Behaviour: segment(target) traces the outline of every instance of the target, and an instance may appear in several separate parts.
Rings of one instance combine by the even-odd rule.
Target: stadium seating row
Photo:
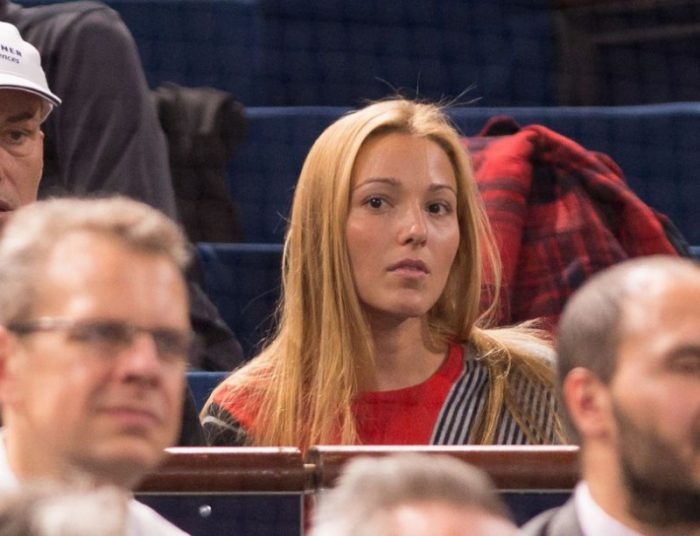
[[[489,118],[505,115],[515,118],[521,125],[540,124],[572,139],[588,149],[605,153],[620,165],[632,189],[649,205],[670,217],[691,244],[700,244],[699,206],[700,183],[697,179],[697,149],[700,145],[700,104],[690,103],[611,107],[547,107],[513,108],[455,107],[448,112],[462,133],[472,136],[477,134]],[[313,142],[322,130],[348,109],[336,107],[252,107],[247,109],[249,135],[238,149],[229,169],[230,189],[241,210],[245,241],[252,243],[279,243],[284,239],[285,223],[295,184],[304,159]]]
[[[448,95],[447,80],[458,80],[459,89],[467,80],[430,71],[433,67],[459,62],[463,52],[478,64],[457,71],[483,70],[477,90],[462,98],[466,100],[486,89],[489,96],[476,106],[456,106],[449,112],[464,135],[476,135],[489,117],[509,114],[522,124],[543,124],[593,150],[607,153],[622,167],[632,188],[652,207],[670,216],[691,244],[700,244],[700,226],[696,225],[700,184],[696,179],[696,149],[700,143],[700,105],[692,103],[612,107],[493,107],[506,103],[552,103],[547,95],[552,84],[545,67],[553,64],[547,2],[514,0],[500,4],[481,0],[437,3],[425,0],[368,4],[364,2],[252,0],[108,0],[120,12],[135,36],[152,86],[167,80],[187,85],[208,85],[229,89],[247,104],[289,101],[290,96],[267,97],[271,90],[299,96],[299,103],[329,104],[356,100],[344,91],[357,91],[364,97],[381,96],[389,91],[385,85],[376,93],[362,76],[374,72],[376,65],[389,69],[417,69],[425,74],[421,94],[435,98],[431,92],[441,87]],[[236,330],[249,354],[270,326],[279,287],[280,248],[293,189],[305,155],[317,134],[349,108],[332,106],[248,107],[249,135],[234,157],[227,176],[232,194],[240,208],[246,245],[199,246],[209,291],[228,323]],[[531,95],[499,96],[498,85],[483,84],[484,79],[500,83],[511,92],[537,92],[537,99]],[[395,86],[410,85],[398,73],[384,77]],[[319,87],[337,96],[337,101],[320,94]],[[26,4],[43,3],[47,0],[22,0]],[[508,63],[500,66],[487,62],[504,61]],[[335,78],[331,68],[340,68]],[[541,16],[531,18],[533,9]],[[430,41],[431,47],[418,46]]]
[[[232,195],[239,206],[246,244],[200,244],[198,250],[205,271],[207,290],[229,324],[241,338],[246,355],[251,355],[262,337],[269,331],[279,290],[281,250],[289,208],[297,178],[307,152],[318,135],[348,109],[337,107],[254,107],[247,109],[249,136],[238,149],[229,169],[228,179]],[[697,179],[697,149],[700,145],[700,104],[676,103],[672,104],[616,107],[452,108],[449,114],[464,135],[476,135],[489,118],[505,114],[514,118],[522,125],[542,124],[574,140],[588,149],[605,153],[621,166],[630,185],[647,204],[670,217],[690,244],[700,245],[699,207],[700,183]]]
[[[279,292],[282,250],[281,244],[208,244],[200,243],[197,247],[198,256],[204,269],[207,291],[218,308],[223,318],[238,336],[243,348],[245,356],[252,357],[274,325],[274,315]],[[202,373],[206,375],[196,380],[198,386],[195,393],[202,400],[208,393],[207,388],[217,384],[216,373]],[[696,246],[690,249],[696,259],[700,259],[700,247]],[[212,374],[210,381],[207,380],[206,374]]]
[[[700,11],[695,0],[665,0],[654,2],[557,2],[553,0],[509,0],[501,3],[488,0],[417,0],[389,2],[326,0],[104,0],[120,13],[136,39],[151,88],[170,81],[187,86],[210,86],[229,91],[248,106],[277,105],[330,105],[355,106],[365,99],[382,97],[394,88],[432,100],[462,96],[462,101],[477,100],[481,106],[546,106],[556,104],[614,105],[697,100],[700,95],[697,68]],[[17,0],[28,6],[59,0]]]
[[[274,315],[279,292],[282,250],[282,244],[208,244],[200,243],[197,247],[198,256],[204,270],[207,291],[218,308],[223,318],[238,336],[246,357],[252,357],[274,325]],[[193,377],[191,383],[195,396],[201,404],[214,386],[223,378],[216,373],[200,373],[204,376]],[[691,247],[691,252],[695,258],[700,259],[700,246]]]
[[[301,0],[106,0],[123,18],[137,42],[149,83],[154,88],[167,81],[187,86],[210,86],[229,91],[247,105],[357,105],[362,99],[382,97],[393,88],[403,88],[410,94],[432,99],[453,98],[473,86],[465,99],[478,99],[489,105],[551,105],[556,92],[553,65],[553,36],[547,0],[496,2],[485,0],[464,0],[388,2]],[[25,5],[34,5],[57,0],[18,0]]]

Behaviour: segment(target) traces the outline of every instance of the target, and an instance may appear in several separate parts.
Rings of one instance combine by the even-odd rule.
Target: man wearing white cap
[[[22,36],[40,51],[47,80],[63,102],[43,126],[46,136],[43,174],[38,191],[39,198],[119,193],[149,204],[176,220],[177,211],[165,137],[159,122],[133,37],[117,12],[101,2],[83,1],[49,3],[28,7],[6,0],[0,0],[0,20],[15,25]],[[240,344],[202,288],[195,268],[188,275],[191,317],[199,342],[189,359],[194,369],[230,370],[244,358]]]
[[[40,54],[34,46],[22,39],[16,27],[8,23],[0,22],[0,232],[12,212],[18,208],[37,200],[38,187],[42,176],[43,160],[43,133],[40,128],[41,124],[61,101],[49,88],[41,63]],[[184,446],[204,444],[198,418],[189,392],[186,398],[187,407],[183,424],[183,432],[178,443]]]
[[[11,213],[18,208],[36,200],[38,188],[43,166],[43,134],[40,129],[41,124],[55,106],[59,105],[61,101],[49,88],[41,64],[39,53],[32,45],[24,41],[15,27],[7,23],[0,22],[0,231]]]

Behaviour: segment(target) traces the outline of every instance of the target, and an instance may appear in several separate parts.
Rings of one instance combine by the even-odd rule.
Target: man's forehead
[[[680,272],[671,277],[656,281],[637,296],[631,296],[622,303],[622,316],[620,325],[621,335],[620,340],[619,367],[628,356],[631,361],[638,362],[646,355],[651,362],[662,360],[680,348],[691,346],[700,346],[700,274],[689,271],[685,273]],[[632,348],[632,353],[623,351]],[[636,350],[643,348],[641,352]]]
[[[151,311],[159,307],[158,298],[167,293],[169,305],[166,312],[160,309],[159,314],[178,316],[186,307],[186,293],[180,270],[167,256],[157,253],[144,252],[111,235],[89,230],[68,232],[54,244],[45,262],[40,279],[41,290],[36,307],[60,310],[82,316],[113,314],[117,316],[125,308],[136,314]]]
[[[47,267],[50,272],[57,269],[62,273],[69,273],[80,270],[94,271],[99,266],[107,267],[117,260],[132,264],[139,259],[168,259],[165,255],[153,253],[146,253],[128,243],[128,241],[117,235],[105,230],[86,228],[80,228],[68,231],[58,238],[53,244],[47,259]]]
[[[0,117],[3,122],[19,122],[34,118],[40,118],[45,102],[42,98],[32,93],[20,90],[0,87]]]
[[[700,303],[691,299],[692,296],[697,296],[700,291],[700,269],[690,268],[667,273],[657,272],[643,272],[630,274],[629,280],[625,282],[626,290],[626,297],[622,302],[623,323],[645,320],[652,322],[662,321],[669,310],[682,309],[687,312],[696,312],[700,315]]]

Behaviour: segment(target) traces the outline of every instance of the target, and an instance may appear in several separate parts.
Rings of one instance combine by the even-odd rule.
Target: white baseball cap
[[[16,27],[8,23],[0,22],[0,88],[15,89],[29,92],[38,95],[47,101],[50,105],[49,111],[60,104],[61,100],[49,89],[45,74],[42,68],[40,54],[34,46],[23,40]]]

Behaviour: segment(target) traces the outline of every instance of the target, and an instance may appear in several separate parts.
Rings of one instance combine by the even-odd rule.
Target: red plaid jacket
[[[656,212],[639,199],[626,183],[621,169],[611,158],[604,154],[589,151],[571,140],[543,126],[533,125],[521,128],[510,118],[498,117],[490,120],[479,136],[462,139],[471,154],[477,181],[495,234],[503,265],[503,294],[497,321],[499,326],[542,317],[550,328],[554,326],[568,297],[592,274],[626,258],[655,254],[679,255],[679,251],[669,239],[664,229],[673,227],[667,217]],[[509,136],[489,136],[495,132],[509,132]]]

